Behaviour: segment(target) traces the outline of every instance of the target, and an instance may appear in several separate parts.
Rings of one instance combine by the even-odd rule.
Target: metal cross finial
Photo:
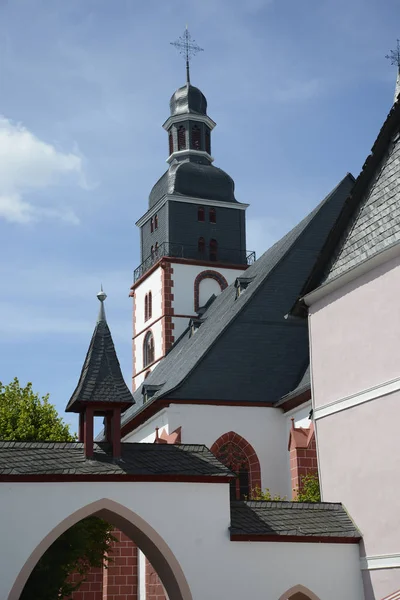
[[[186,25],[186,28],[183,35],[178,38],[175,42],[170,42],[171,45],[175,46],[186,61],[186,65],[187,83],[190,84],[190,78],[189,63],[192,57],[204,49],[200,47],[191,36]]]
[[[397,40],[397,45],[396,50],[391,50],[389,54],[385,56],[385,58],[390,59],[392,65],[397,65],[397,66],[400,71],[400,41],[398,38]]]

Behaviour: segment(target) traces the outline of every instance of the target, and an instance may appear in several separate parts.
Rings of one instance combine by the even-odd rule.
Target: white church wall
[[[136,334],[140,332],[162,316],[162,269],[159,267],[145,279],[143,281],[135,290],[134,311],[136,321],[135,324],[135,330]],[[152,295],[152,318],[145,321],[145,296],[151,291]]]
[[[209,299],[214,293],[215,297],[221,293],[221,288],[218,282],[214,279],[209,278],[205,278],[200,282],[199,289],[199,306],[204,306]]]
[[[236,277],[242,274],[244,270],[236,269],[231,269],[198,265],[173,264],[173,274],[172,274],[174,298],[172,302],[172,306],[174,310],[175,315],[196,315],[194,304],[194,283],[197,276],[202,272],[208,270],[212,270],[217,272],[223,276],[227,281],[228,285],[235,281]],[[206,288],[202,288],[204,289],[203,298],[206,293]],[[218,290],[213,287],[213,294]],[[219,286],[218,286],[219,292],[221,291]]]
[[[172,322],[174,326],[173,332],[175,341],[180,337],[187,328],[189,324],[189,318],[187,317],[172,317]]]
[[[171,431],[169,426],[168,413],[168,409],[166,408],[156,414],[132,432],[127,435],[123,440],[125,442],[146,442],[150,443],[154,442],[156,435],[155,431],[158,426],[160,434],[163,428],[168,435]]]
[[[24,564],[43,539],[49,535],[48,544],[53,541],[51,532],[74,513],[95,502],[109,506],[113,502],[113,510],[137,523],[140,517],[140,526],[147,535],[159,536],[179,563],[188,584],[193,600],[218,600],[222,597],[237,600],[249,597],[249,589],[252,597],[279,600],[285,591],[298,584],[302,584],[323,600],[364,600],[359,565],[358,546],[351,544],[247,542],[231,542],[229,538],[229,484],[138,482],[69,482],[65,483],[12,483],[0,484],[2,514],[0,520],[3,542],[7,541],[7,551],[3,553],[0,563],[0,598],[7,600],[19,600],[17,595],[11,596],[10,591]]]
[[[145,336],[150,329],[154,338],[154,346],[155,360],[160,359],[163,355],[163,327],[162,318],[156,322],[147,330],[143,332],[135,338],[133,349],[134,353],[135,369],[136,373],[142,372],[141,375],[135,378],[136,387],[142,382],[148,369],[143,370],[144,368],[143,358],[144,360],[143,347]]]
[[[181,426],[182,443],[193,443],[204,444],[210,448],[216,440],[226,433],[233,431],[247,440],[253,447],[259,459],[261,470],[262,488],[268,487],[272,493],[291,498],[291,487],[287,479],[287,454],[286,419],[279,409],[264,407],[250,407],[171,404],[168,410],[169,429],[173,431]]]

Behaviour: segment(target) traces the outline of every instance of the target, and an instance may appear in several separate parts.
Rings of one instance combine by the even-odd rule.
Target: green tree
[[[300,484],[297,496],[297,502],[320,502],[321,500],[320,488],[318,474],[317,472],[311,472],[306,475],[301,477]]]
[[[49,394],[41,397],[32,391],[32,383],[28,383],[25,387],[21,387],[19,379],[15,378],[9,385],[3,385],[0,381],[0,439],[18,441],[72,441],[77,438],[70,432],[69,427],[58,414],[54,406],[49,403]]]
[[[32,572],[21,595],[21,600],[59,600],[63,598],[69,598],[72,592],[77,590],[84,581],[89,570],[94,567],[99,567],[107,562],[107,550],[114,539],[111,533],[112,527],[104,521],[95,517],[89,517],[77,523],[60,536],[43,555]],[[70,432],[69,427],[58,414],[55,408],[49,401],[49,394],[41,397],[33,391],[31,382],[22,388],[16,377],[10,384],[5,385],[0,382],[0,439],[18,441],[74,441],[77,437]],[[79,573],[80,581],[72,583],[71,577],[72,573]]]

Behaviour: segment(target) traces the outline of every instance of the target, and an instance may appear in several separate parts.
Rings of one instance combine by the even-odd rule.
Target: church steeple
[[[124,381],[110,331],[105,317],[104,302],[107,297],[101,286],[101,291],[96,295],[101,304],[97,321],[77,386],[66,408],[66,412],[72,412],[79,413],[79,441],[84,442],[86,458],[91,458],[93,454],[94,424],[94,416],[105,416],[105,424],[106,440],[112,444],[114,458],[120,458],[121,439],[120,422],[121,412],[133,404],[134,400]]]

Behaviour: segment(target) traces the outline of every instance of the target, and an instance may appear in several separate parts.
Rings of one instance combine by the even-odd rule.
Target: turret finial
[[[182,36],[181,36],[174,42],[170,42],[171,45],[175,46],[186,61],[186,73],[187,85],[191,84],[190,83],[190,72],[189,65],[191,58],[199,52],[205,50],[199,46],[191,36],[188,30],[188,26],[186,24],[186,28]]]
[[[98,322],[102,321],[106,321],[104,306],[104,302],[107,298],[107,294],[103,291],[103,287],[101,283],[101,291],[97,293],[97,297],[101,303],[100,307],[98,319]]]
[[[389,54],[384,58],[390,59],[392,65],[397,65],[397,75],[395,91],[394,98],[394,102],[395,104],[400,93],[400,40],[397,38],[397,45],[395,50],[391,50]]]

